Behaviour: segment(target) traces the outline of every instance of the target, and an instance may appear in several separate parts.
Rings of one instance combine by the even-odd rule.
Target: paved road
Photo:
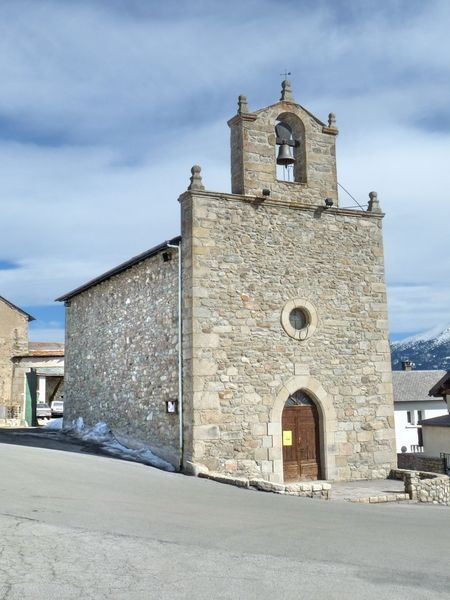
[[[162,472],[142,465],[86,453],[84,446],[48,442],[53,448],[45,448],[46,440],[14,437],[19,444],[11,444],[11,434],[0,433],[0,598],[5,600],[134,599],[275,599],[394,599],[399,600],[448,599],[450,595],[450,508],[407,504],[363,505],[294,498],[243,490],[205,480]]]

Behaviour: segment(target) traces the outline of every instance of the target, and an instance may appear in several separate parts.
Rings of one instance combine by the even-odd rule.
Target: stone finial
[[[369,193],[369,200],[368,209],[367,209],[369,212],[380,213],[382,212],[378,201],[378,197],[377,192],[373,191]]]
[[[282,83],[281,101],[289,101],[293,102],[294,100],[292,93],[291,84],[290,80],[285,79]]]
[[[247,101],[247,97],[244,95],[239,95],[238,100],[238,114],[247,113],[249,112],[248,107]]]
[[[336,115],[333,113],[329,113],[328,118],[328,127],[331,128],[336,128]]]
[[[192,191],[193,190],[203,191],[205,188],[202,183],[202,178],[200,174],[201,172],[201,167],[195,164],[191,169],[190,185],[188,186],[188,190]]]

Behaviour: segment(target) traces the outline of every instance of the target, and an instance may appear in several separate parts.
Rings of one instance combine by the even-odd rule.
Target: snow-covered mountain
[[[391,344],[392,362],[392,368],[395,370],[400,370],[402,360],[410,360],[414,365],[414,369],[420,370],[435,369],[450,370],[450,325],[437,327],[425,333],[406,338]]]

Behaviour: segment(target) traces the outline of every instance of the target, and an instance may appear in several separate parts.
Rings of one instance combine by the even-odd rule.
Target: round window
[[[285,304],[281,313],[281,324],[285,332],[291,337],[299,341],[303,341],[311,337],[315,331],[318,323],[318,317],[316,309],[307,299],[297,298],[289,301]]]
[[[290,312],[289,317],[289,321],[291,325],[294,329],[298,331],[305,328],[308,323],[308,317],[304,310],[300,307],[296,307]]]

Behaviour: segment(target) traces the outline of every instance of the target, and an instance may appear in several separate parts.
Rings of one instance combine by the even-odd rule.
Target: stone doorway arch
[[[321,454],[321,424],[317,407],[312,398],[305,390],[300,389],[289,396],[284,406],[282,414],[282,439],[283,477],[285,482],[306,481],[322,479]]]
[[[273,437],[273,448],[278,448],[280,459],[275,461],[273,465],[273,481],[284,482],[282,427],[282,417],[284,406],[290,395],[301,390],[310,396],[317,408],[320,434],[320,455],[321,477],[328,480],[336,480],[336,451],[335,436],[337,429],[337,423],[336,414],[331,397],[317,380],[308,375],[291,377],[281,388],[277,394],[270,415],[269,432]]]

